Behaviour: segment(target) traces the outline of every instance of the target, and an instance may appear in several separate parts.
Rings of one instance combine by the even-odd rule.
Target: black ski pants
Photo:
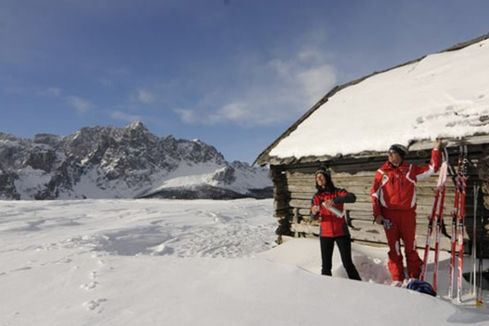
[[[320,237],[320,241],[322,261],[322,275],[332,275],[331,268],[332,270],[332,260],[334,245],[335,241],[338,247],[341,257],[342,262],[345,269],[350,279],[361,280],[358,272],[352,260],[351,251],[351,239],[349,235],[338,237]]]

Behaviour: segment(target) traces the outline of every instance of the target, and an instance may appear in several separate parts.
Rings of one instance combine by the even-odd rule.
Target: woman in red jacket
[[[322,275],[327,275],[331,276],[332,260],[333,251],[335,241],[339,249],[343,265],[350,279],[361,280],[357,270],[353,263],[351,255],[351,239],[343,213],[343,204],[355,202],[356,198],[354,194],[335,187],[330,175],[323,169],[319,169],[315,174],[317,192],[312,199],[311,216],[316,219],[320,219],[320,241],[322,261]]]

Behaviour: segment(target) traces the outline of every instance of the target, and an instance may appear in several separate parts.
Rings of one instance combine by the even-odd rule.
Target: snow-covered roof
[[[366,152],[383,152],[393,143],[410,144],[414,141],[441,138],[457,138],[489,134],[489,33],[479,38],[454,47],[360,79],[335,88],[324,97],[259,156],[256,162],[263,164],[291,159],[345,156]]]

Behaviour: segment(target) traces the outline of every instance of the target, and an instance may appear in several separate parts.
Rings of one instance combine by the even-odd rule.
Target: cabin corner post
[[[282,235],[292,235],[291,228],[291,221],[293,217],[289,205],[290,198],[289,194],[287,190],[287,182],[283,167],[278,165],[271,165],[270,168],[271,177],[273,182],[274,188],[273,196],[274,200],[274,217],[277,218],[278,226],[275,232],[278,237],[277,242],[281,244],[281,239]]]

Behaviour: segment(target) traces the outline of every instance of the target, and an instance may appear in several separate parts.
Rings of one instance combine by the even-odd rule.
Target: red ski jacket
[[[415,186],[418,181],[426,178],[437,172],[441,164],[441,152],[437,149],[432,149],[431,159],[429,164],[420,166],[403,161],[400,166],[396,167],[389,162],[385,162],[381,168],[376,172],[373,184],[370,192],[372,201],[374,217],[382,214],[382,208],[401,210],[416,209],[416,191]]]
[[[333,207],[343,213],[344,203],[354,202],[356,198],[354,194],[350,193],[343,189],[337,189],[333,192],[323,191],[318,191],[314,196],[312,200],[312,205],[317,205],[320,207],[320,211],[315,217],[320,217],[320,236],[325,237],[336,237],[348,235],[347,225],[344,217],[339,217],[320,204],[327,200],[333,200]]]

